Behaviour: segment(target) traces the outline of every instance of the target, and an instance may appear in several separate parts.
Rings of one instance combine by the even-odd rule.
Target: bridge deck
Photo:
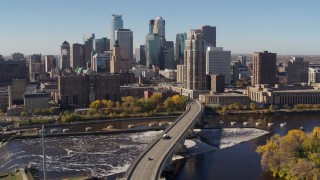
[[[160,177],[163,164],[169,155],[173,150],[175,146],[180,140],[188,129],[194,124],[198,117],[202,112],[202,105],[198,102],[190,102],[190,107],[187,111],[182,117],[177,119],[164,133],[168,134],[172,138],[166,139],[158,138],[155,143],[151,144],[147,149],[142,156],[138,157],[139,158],[134,163],[127,173],[127,179],[140,180],[145,180],[156,179]],[[148,159],[152,157],[152,160]]]

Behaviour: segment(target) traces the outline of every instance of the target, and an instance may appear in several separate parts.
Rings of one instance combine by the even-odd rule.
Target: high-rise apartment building
[[[252,86],[254,86],[257,84],[268,84],[272,86],[276,83],[276,53],[273,53],[266,51],[262,52],[257,52],[253,53],[253,58],[252,56],[253,62],[253,68],[252,72],[253,76],[252,82]]]
[[[61,46],[61,52],[60,65],[60,69],[62,69],[62,70],[70,67],[70,44],[66,41],[65,40]]]
[[[135,48],[135,56],[136,62],[140,64],[145,66],[146,64],[146,54],[145,45],[140,45],[140,47],[139,48]]]
[[[33,54],[35,55],[30,55],[29,58],[29,78],[30,82],[36,82],[41,72],[41,54]]]
[[[224,51],[222,47],[208,47],[206,53],[206,74],[220,74],[224,75],[225,79],[225,84],[230,84],[230,79],[231,73],[230,75],[231,57],[231,51]]]
[[[184,64],[184,54],[185,46],[185,42],[187,38],[187,33],[180,33],[176,34],[175,53],[175,59],[176,63],[180,65]]]
[[[184,88],[188,89],[189,90],[206,90],[206,72],[205,66],[206,62],[205,57],[205,42],[203,34],[198,30],[191,30],[188,35],[188,37],[186,41],[186,46],[184,56],[185,73],[184,74]]]
[[[118,43],[121,57],[126,60],[133,61],[133,32],[129,29],[120,29],[115,31],[115,36],[116,40]]]
[[[120,29],[123,29],[123,24],[122,15],[118,15],[112,14],[111,28],[110,41],[110,47],[113,47],[115,43],[116,38],[115,34],[115,30],[116,31]]]
[[[73,43],[70,49],[70,66],[72,69],[76,69],[78,67],[84,67],[85,65],[85,52],[84,45],[76,43],[74,45]]]
[[[45,58],[45,72],[50,73],[52,68],[53,70],[56,66],[56,58],[52,55],[46,55]]]
[[[309,62],[304,60],[302,57],[293,57],[292,60],[288,61],[287,74],[287,80],[288,84],[300,83],[304,82],[307,83],[308,81],[308,74]]]
[[[20,53],[13,53],[11,56],[13,61],[25,60],[24,54]]]
[[[216,27],[207,25],[203,26],[198,29],[201,30],[202,34],[203,34],[206,45],[206,47],[211,46],[216,47]]]

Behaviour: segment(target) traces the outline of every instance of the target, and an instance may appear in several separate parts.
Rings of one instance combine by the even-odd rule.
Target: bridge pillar
[[[187,149],[185,145],[184,144],[185,138],[182,138],[184,139],[180,141],[176,144],[175,151],[174,150],[175,154],[182,154],[187,152]]]
[[[196,136],[193,130],[194,127],[193,127],[187,131],[186,134],[186,138],[189,139],[194,138]]]

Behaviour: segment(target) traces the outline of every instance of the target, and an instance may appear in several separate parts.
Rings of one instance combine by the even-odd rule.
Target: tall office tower
[[[244,56],[240,55],[242,56],[238,56],[237,60],[242,64],[242,67],[246,67],[247,63],[246,65],[246,56]]]
[[[166,40],[165,37],[165,19],[164,21],[162,17],[157,17],[154,19],[154,23],[153,34],[158,34],[160,39],[160,45],[162,49],[163,47],[164,49]]]
[[[297,83],[308,82],[308,73],[309,63],[308,61],[304,61],[303,57],[293,57],[292,60],[288,61],[287,77],[288,77],[287,81],[289,85],[290,84]]]
[[[60,63],[60,67],[62,70],[66,68],[69,68],[70,66],[70,44],[66,41],[65,40],[61,46],[61,54]]]
[[[56,66],[56,58],[52,55],[46,55],[45,58],[45,72],[50,73],[52,68],[53,70]]]
[[[276,53],[273,53],[266,51],[262,52],[257,52],[253,53],[253,68],[252,72],[253,76],[252,82],[252,86],[254,86],[257,84],[270,84],[272,87],[276,82]]]
[[[236,82],[239,81],[239,76],[240,72],[239,74],[239,69],[241,65],[241,63],[236,61],[234,61],[231,63],[232,67],[231,84],[236,85]]]
[[[110,72],[113,73],[117,73],[121,71],[125,71],[130,69],[131,67],[131,61],[127,59],[122,58],[120,46],[119,48],[119,45],[117,40],[114,46],[113,51],[113,53],[110,62]]]
[[[15,61],[21,60],[25,60],[24,55],[25,54],[19,53],[14,53],[10,56],[12,56],[12,60]]]
[[[165,49],[163,49],[163,53],[165,61],[164,62],[163,69],[176,69],[176,65],[174,59],[174,42],[172,41],[166,41]],[[161,69],[161,66],[160,67]]]
[[[90,61],[91,61],[91,57],[92,59],[91,55],[93,50],[93,43],[95,38],[95,34],[92,34],[92,36],[87,38],[87,39],[84,43],[84,48],[85,60],[84,58],[85,64]]]
[[[225,82],[226,84],[230,84],[230,79],[231,73],[230,75],[231,57],[231,51],[224,51],[222,47],[208,47],[206,53],[206,74],[221,74],[225,76]]]
[[[73,69],[77,69],[75,68],[82,66],[80,67],[84,67],[85,65],[85,52],[84,45],[76,43],[74,44],[72,44],[70,51],[70,67]]]
[[[309,68],[308,73],[308,84],[311,85],[314,83],[320,83],[320,69],[316,68]]]
[[[93,33],[86,33],[84,34],[83,35],[83,42],[84,44],[87,40],[91,39],[95,39],[95,34]]]
[[[105,52],[105,51],[109,51],[110,49],[110,40],[107,38],[103,38],[99,39],[94,39],[93,42],[93,49],[99,54],[101,54]]]
[[[120,52],[122,59],[133,61],[133,32],[129,29],[120,29],[115,31],[115,37],[117,42],[118,40],[118,44],[119,46]]]
[[[146,54],[145,45],[140,45],[140,47],[139,48],[135,48],[135,56],[136,62],[140,64],[145,66],[146,64]]]
[[[149,32],[147,36],[146,37],[145,47],[146,55],[146,66],[150,68],[154,65],[158,67],[159,67],[160,63],[160,54],[161,50],[160,45],[160,39],[158,34],[154,34],[153,32],[154,26],[154,20],[150,20],[149,23]]]
[[[29,58],[29,78],[30,82],[36,82],[41,72],[41,54],[33,54],[35,55],[30,55]]]
[[[118,29],[123,29],[123,24],[122,15],[118,15],[112,14],[111,28],[110,41],[110,47],[112,47],[112,49],[115,43],[116,38],[115,31],[120,30]]]
[[[216,27],[207,25],[203,26],[199,28],[203,34],[206,45],[206,47],[211,46],[216,47]]]
[[[93,55],[91,65],[92,63],[92,69],[94,72],[101,73],[109,73],[110,71],[110,60],[112,53],[112,51],[104,51],[104,53],[97,53]]]
[[[202,33],[198,30],[191,30],[188,35],[188,37],[186,41],[186,47],[184,53],[184,64],[186,68],[185,67],[184,80],[184,88],[188,89],[189,90],[206,90],[206,71],[205,66],[206,62],[205,57],[205,41]]]
[[[1,54],[0,57],[0,83],[1,87],[3,84],[4,86],[12,84],[12,80],[15,79],[27,79],[27,71],[26,62],[24,61],[7,61],[1,60]]]
[[[184,61],[184,54],[185,46],[185,42],[187,38],[187,33],[178,33],[180,34],[176,34],[176,38],[175,51],[175,59],[176,63],[182,65]]]

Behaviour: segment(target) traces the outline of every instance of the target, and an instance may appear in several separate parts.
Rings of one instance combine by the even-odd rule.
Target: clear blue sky
[[[144,43],[148,29],[148,20],[161,15],[166,21],[166,39],[174,41],[176,32],[186,32],[190,29],[197,28],[202,25],[211,25],[217,27],[217,46],[221,46],[233,53],[251,53],[255,51],[267,50],[281,54],[293,54],[320,55],[320,0],[270,0],[266,1],[254,0],[186,0],[182,1],[174,0],[73,0],[0,0],[0,54],[9,55],[15,52],[21,52],[25,54],[39,53],[46,54],[58,54],[61,43],[66,40],[70,43],[82,43],[83,33],[94,32],[97,38],[109,36],[110,32],[111,14],[123,14],[124,27],[132,29],[134,34],[134,47]]]

